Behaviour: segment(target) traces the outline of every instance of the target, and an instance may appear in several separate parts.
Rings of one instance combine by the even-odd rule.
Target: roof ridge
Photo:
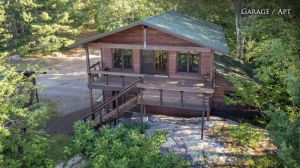
[[[151,19],[155,17],[157,17],[170,12],[173,10],[168,10],[170,11],[166,11],[152,16],[147,17],[143,19],[142,19],[138,21],[142,21],[140,22]]]
[[[210,22],[201,18],[190,16],[184,13],[179,12],[175,11],[176,12],[190,18],[192,18],[198,21],[201,21],[213,26],[215,26],[223,30],[223,27],[220,25],[216,24],[212,22]]]

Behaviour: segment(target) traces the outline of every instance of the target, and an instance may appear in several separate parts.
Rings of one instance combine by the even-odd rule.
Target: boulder
[[[23,60],[23,58],[19,55],[11,55],[13,56],[9,56],[8,59],[9,62],[22,62]]]
[[[54,57],[63,57],[63,54],[60,52],[53,52],[52,55]]]

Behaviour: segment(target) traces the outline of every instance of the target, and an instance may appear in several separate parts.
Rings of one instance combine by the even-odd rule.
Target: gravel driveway
[[[89,107],[89,97],[87,85],[86,62],[84,53],[80,56],[74,57],[51,57],[39,58],[48,64],[44,67],[40,67],[47,70],[47,74],[38,75],[37,80],[38,84],[42,87],[40,88],[39,93],[40,98],[49,100],[56,104],[56,110],[59,115],[64,115],[77,110]],[[95,62],[101,58],[99,56],[91,55],[91,62]]]

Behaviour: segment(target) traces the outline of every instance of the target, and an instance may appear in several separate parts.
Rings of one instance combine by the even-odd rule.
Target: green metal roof
[[[151,25],[177,35],[191,40],[195,42],[214,49],[226,54],[230,53],[227,45],[222,27],[218,25],[208,22],[202,19],[190,17],[173,10],[168,12],[158,15],[144,19],[141,22],[151,26]]]
[[[223,55],[215,54],[214,57],[214,65],[218,73],[223,74],[221,75],[227,76],[232,73],[241,76],[246,77],[253,78],[253,74],[254,74],[252,65],[244,62],[240,60],[233,58],[232,57]]]
[[[75,47],[107,36],[127,29],[133,27],[137,25],[145,25],[162,31],[173,35],[179,38],[181,38],[201,46],[207,47],[224,54],[229,54],[229,49],[226,42],[224,33],[222,27],[218,25],[211,23],[201,19],[191,17],[180,13],[176,11],[172,10],[164,13],[146,18],[123,27],[113,31],[101,34],[96,35],[80,41],[70,46],[71,47]]]

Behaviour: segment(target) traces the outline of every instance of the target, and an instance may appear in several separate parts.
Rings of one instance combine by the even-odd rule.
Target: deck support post
[[[163,104],[162,97],[162,91],[164,90],[160,89],[159,88],[160,96],[160,106],[164,105]]]
[[[119,117],[119,102],[117,98],[116,103],[116,105],[117,117]]]
[[[90,63],[89,52],[88,45],[83,45],[84,49],[85,49],[86,59],[87,67],[88,83],[89,92],[90,104],[92,110],[94,107],[93,98],[93,94],[91,86],[91,81],[92,83],[90,68]]]
[[[109,81],[108,83],[109,78],[108,80],[108,75],[104,75],[106,76],[106,85],[108,85]]]
[[[205,107],[205,94],[203,94],[202,101],[202,114],[201,129],[201,140],[203,140],[203,136],[204,126],[204,121]]]
[[[183,91],[180,91],[181,100],[180,101],[180,111],[182,114],[183,108]]]
[[[208,97],[208,104],[207,117],[207,121],[211,120],[210,119],[211,107],[211,99],[212,98]]]
[[[143,90],[141,90],[140,95],[140,100],[141,98],[140,103],[140,107],[141,113],[140,111],[141,115],[140,117],[142,118],[140,118],[141,120],[141,132],[143,133],[144,132],[143,127],[143,115],[144,111],[143,96]]]
[[[102,109],[100,109],[99,112],[99,124],[102,125]]]
[[[122,85],[124,88],[125,84],[125,79],[124,81],[125,76],[122,75],[121,77],[122,79]]]

